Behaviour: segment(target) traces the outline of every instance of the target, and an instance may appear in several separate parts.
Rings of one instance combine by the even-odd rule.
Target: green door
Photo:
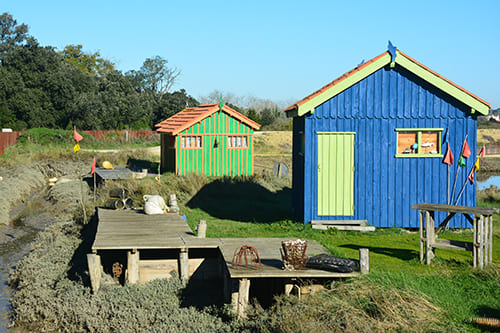
[[[343,215],[347,216],[354,215],[354,132],[318,132],[318,199],[318,215]]]

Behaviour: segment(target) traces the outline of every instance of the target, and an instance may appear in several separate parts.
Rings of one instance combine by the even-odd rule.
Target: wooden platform
[[[216,239],[197,239],[186,222],[179,214],[171,213],[159,215],[147,215],[141,210],[114,210],[98,208],[98,226],[96,236],[92,248],[94,252],[98,250],[169,249],[175,249],[195,247],[200,248],[212,248],[216,247],[221,243]]]
[[[311,269],[296,271],[287,271],[282,269],[283,265],[280,252],[281,242],[292,238],[197,238],[191,230],[186,221],[178,214],[147,215],[141,210],[120,210],[98,209],[98,215],[99,221],[96,236],[92,248],[93,253],[100,250],[119,250],[172,249],[186,249],[219,248],[226,264],[231,278],[288,277],[346,277],[359,275],[356,273],[337,273]],[[245,244],[256,248],[261,259],[262,266],[258,269],[233,268],[231,264],[235,251]],[[306,255],[310,256],[329,252],[319,243],[309,239]]]
[[[185,220],[178,214],[147,215],[141,210],[111,210],[99,208],[97,233],[92,247],[92,253],[87,255],[93,292],[98,292],[102,272],[101,255],[111,250],[126,252],[127,262],[125,266],[126,273],[125,278],[126,283],[138,283],[145,280],[144,275],[149,274],[169,276],[167,270],[178,270],[180,278],[185,282],[197,270],[208,266],[224,279],[224,293],[226,300],[231,302],[239,316],[244,316],[250,285],[250,279],[279,279],[289,281],[310,278],[332,279],[358,276],[361,272],[338,273],[315,269],[295,270],[284,270],[280,250],[282,241],[292,238],[198,238],[193,233]],[[233,267],[232,261],[235,251],[244,245],[255,246],[262,264],[259,268]],[[141,250],[167,250],[176,254],[177,259],[167,258],[156,258],[152,260],[140,256]],[[308,240],[306,255],[310,256],[328,252],[321,244],[313,240]],[[362,272],[368,272],[368,249],[360,249],[360,261]],[[190,253],[199,252],[203,253],[217,253],[216,257],[205,259],[198,257],[190,259]],[[293,282],[288,282],[288,292]]]

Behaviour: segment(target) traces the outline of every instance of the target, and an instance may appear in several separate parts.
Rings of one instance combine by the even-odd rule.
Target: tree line
[[[19,24],[9,13],[3,13],[0,17],[0,126],[21,130],[38,127],[69,129],[76,125],[81,130],[130,129],[138,130],[150,129],[156,124],[188,106],[199,105],[198,101],[188,94],[185,90],[171,91],[181,71],[168,66],[168,61],[158,56],[146,59],[139,70],[123,73],[116,69],[112,62],[101,57],[99,52],[91,53],[83,51],[82,45],[68,45],[61,52],[50,46],[41,46],[35,38],[28,33],[28,27],[24,24]]]
[[[21,130],[40,127],[66,129],[71,129],[75,126],[82,130],[97,130],[120,129],[143,130],[151,129],[159,122],[190,106],[196,106],[201,104],[183,89],[172,90],[181,73],[179,69],[169,66],[168,61],[160,56],[147,58],[140,69],[123,73],[115,68],[115,64],[104,58],[97,52],[85,52],[82,45],[68,45],[61,52],[50,46],[41,46],[34,37],[29,34],[27,25],[18,23],[8,12],[0,15],[0,127]],[[281,107],[270,101],[251,97],[241,98],[225,93],[224,102],[261,124],[264,129],[285,129],[290,127],[290,121],[285,119]],[[202,102],[218,102],[221,92],[215,91],[208,96],[200,98]]]

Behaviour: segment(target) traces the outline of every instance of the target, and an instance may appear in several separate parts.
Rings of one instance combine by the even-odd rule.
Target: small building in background
[[[455,203],[476,158],[477,114],[487,115],[490,107],[488,103],[396,49],[390,43],[388,51],[358,66],[285,110],[288,117],[293,117],[293,206],[297,215],[306,223],[318,220],[366,221],[374,227],[418,227],[418,212],[411,209],[412,205],[425,202],[442,204]],[[476,206],[476,185],[466,184],[464,192],[457,204],[467,206]],[[466,135],[472,153],[463,169],[456,167]],[[443,157],[446,152],[445,135],[456,158],[452,166],[443,163]],[[456,216],[450,223],[451,227],[471,227],[462,216]],[[458,172],[456,188],[453,196],[448,192]]]
[[[189,107],[156,125],[157,132],[161,134],[161,171],[173,172],[179,175],[196,174],[203,174],[209,176],[225,176],[252,175],[254,171],[253,140],[253,132],[259,129],[260,125],[228,106],[221,103],[205,104],[195,107]]]

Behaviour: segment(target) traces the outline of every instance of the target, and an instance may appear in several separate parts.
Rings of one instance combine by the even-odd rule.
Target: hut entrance
[[[337,215],[350,216],[354,215],[354,132],[318,132],[318,211],[318,215]]]

